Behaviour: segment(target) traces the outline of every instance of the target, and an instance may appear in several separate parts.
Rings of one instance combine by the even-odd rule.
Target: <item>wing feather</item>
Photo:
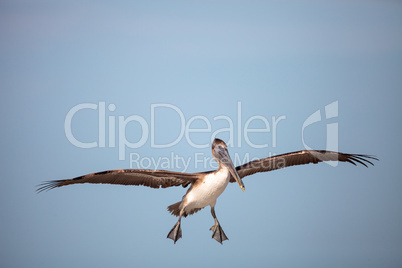
[[[140,185],[155,188],[165,188],[175,186],[179,186],[186,187],[190,184],[195,182],[199,177],[199,173],[184,173],[160,170],[149,170],[127,169],[122,169],[120,170],[111,170],[89,174],[71,179],[46,181],[38,186],[37,192],[40,192],[50,190],[54,188],[74,184],[88,183],[101,184],[135,185]]]
[[[293,152],[252,161],[240,166],[236,167],[237,172],[241,178],[260,172],[266,172],[283,168],[296,165],[301,165],[313,163],[316,164],[325,161],[335,161],[348,162],[354,165],[359,164],[366,166],[369,164],[374,165],[370,160],[378,160],[377,158],[369,155],[355,154],[351,154],[321,150],[302,150],[304,151]],[[229,182],[236,182],[232,176]]]

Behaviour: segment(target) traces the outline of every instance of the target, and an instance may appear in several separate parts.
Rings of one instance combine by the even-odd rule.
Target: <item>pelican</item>
[[[326,161],[335,161],[348,162],[354,165],[359,164],[369,167],[367,164],[375,165],[369,160],[379,160],[371,155],[351,154],[322,150],[305,150],[273,156],[249,162],[240,166],[234,167],[225,142],[217,138],[213,141],[211,149],[213,157],[219,164],[219,168],[216,170],[198,173],[185,173],[161,170],[125,169],[111,170],[89,174],[71,179],[47,181],[37,186],[37,192],[47,191],[54,188],[73,184],[90,183],[99,184],[140,185],[155,188],[165,188],[175,186],[181,186],[184,188],[190,186],[181,201],[167,207],[168,211],[173,215],[179,217],[177,222],[166,236],[176,242],[182,237],[181,224],[181,219],[197,212],[206,206],[210,206],[214,224],[210,229],[212,232],[212,238],[221,243],[228,239],[221,226],[216,216],[215,209],[216,201],[226,188],[229,182],[237,182],[241,189],[246,190],[241,178],[260,172],[265,172],[296,165],[301,165]]]

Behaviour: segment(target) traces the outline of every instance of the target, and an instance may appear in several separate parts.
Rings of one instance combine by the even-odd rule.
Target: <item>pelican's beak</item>
[[[219,162],[223,165],[228,168],[231,174],[235,179],[243,191],[245,190],[245,187],[240,177],[235,168],[227,150],[227,149],[224,148],[220,146],[216,146],[214,150],[215,151],[215,155],[218,161]]]

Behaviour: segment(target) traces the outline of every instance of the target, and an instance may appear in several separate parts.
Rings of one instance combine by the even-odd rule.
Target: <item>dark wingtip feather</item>
[[[59,187],[61,182],[63,182],[63,180],[55,180],[51,181],[47,181],[40,184],[35,187],[39,187],[36,190],[37,193],[40,193],[44,191],[48,191],[57,187]]]
[[[367,165],[364,161],[365,159],[360,157],[360,158],[354,155],[352,156],[350,156],[350,160],[353,161],[355,161],[352,163],[356,165],[355,162],[362,164],[363,165],[366,167],[368,167]]]
[[[367,163],[373,166],[374,166],[374,163],[367,159],[370,159],[378,161],[380,160],[374,156],[370,155],[356,154],[352,154],[354,155],[349,155],[349,160],[353,161],[354,161],[363,165],[366,167],[368,167]],[[349,162],[351,161],[347,161]]]

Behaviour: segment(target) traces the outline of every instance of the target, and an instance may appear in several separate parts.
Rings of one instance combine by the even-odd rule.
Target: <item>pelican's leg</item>
[[[220,225],[215,213],[214,206],[211,206],[211,213],[215,221],[215,224],[209,229],[213,232],[212,237],[213,238],[217,241],[222,244],[223,241],[228,240],[228,239]]]
[[[182,237],[181,224],[181,219],[183,215],[184,211],[185,210],[181,210],[180,213],[179,219],[178,219],[177,223],[176,223],[168,234],[167,238],[173,239],[174,243]]]

